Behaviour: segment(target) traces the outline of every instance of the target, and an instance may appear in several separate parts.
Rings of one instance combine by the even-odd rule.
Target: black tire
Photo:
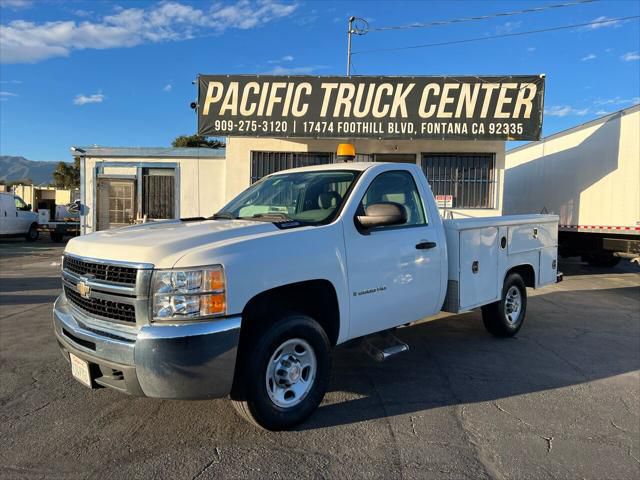
[[[52,242],[54,242],[58,243],[63,241],[63,234],[55,232],[51,232],[50,234],[50,238]]]
[[[250,346],[245,349],[246,355],[242,374],[242,399],[231,400],[240,415],[251,423],[268,430],[282,430],[289,429],[301,423],[311,415],[322,401],[329,384],[331,363],[331,345],[323,328],[315,320],[305,315],[287,314],[256,337]],[[312,378],[310,388],[295,406],[283,408],[275,403],[270,397],[268,389],[267,371],[272,357],[285,342],[300,338],[312,348],[316,363],[315,378]]]
[[[488,332],[499,337],[512,337],[519,331],[523,324],[526,316],[527,299],[526,288],[523,280],[520,275],[516,273],[511,273],[505,280],[502,291],[501,300],[499,301],[482,307],[482,316],[484,325]],[[513,289],[517,289],[519,296],[518,300],[519,308],[519,312],[515,317],[508,315],[506,306],[508,302],[507,297]]]
[[[584,258],[590,266],[594,267],[607,268],[611,268],[615,266],[620,262],[621,258],[615,256],[611,253],[597,253],[587,256]]]
[[[39,237],[39,232],[36,224],[32,224],[29,229],[26,235],[25,236],[26,240],[32,242],[37,241]]]

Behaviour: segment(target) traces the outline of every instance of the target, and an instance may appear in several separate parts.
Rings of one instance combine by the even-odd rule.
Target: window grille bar
[[[453,208],[494,208],[494,193],[496,179],[495,162],[495,155],[482,153],[423,153],[421,164],[434,195],[453,195]]]

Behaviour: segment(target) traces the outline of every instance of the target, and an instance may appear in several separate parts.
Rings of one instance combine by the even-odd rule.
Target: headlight
[[[154,270],[152,283],[153,321],[161,321],[190,320],[206,317],[224,315],[226,311],[225,280],[222,266],[213,266],[200,269],[186,270]]]

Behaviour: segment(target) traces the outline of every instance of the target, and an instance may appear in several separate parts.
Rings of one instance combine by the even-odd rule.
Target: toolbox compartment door
[[[460,311],[467,310],[478,306],[496,301],[499,295],[497,291],[498,279],[498,227],[486,227],[459,231],[459,245],[460,269],[459,277],[460,291]]]

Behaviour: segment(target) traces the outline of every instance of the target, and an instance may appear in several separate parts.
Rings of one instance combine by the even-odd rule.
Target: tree
[[[70,164],[65,162],[59,162],[53,174],[53,184],[56,188],[69,189],[78,188],[80,183],[80,157],[74,157],[74,163]]]
[[[217,149],[220,148],[224,148],[225,146],[224,142],[214,138],[206,137],[199,135],[182,135],[175,138],[172,143],[172,146],[176,148],[189,147],[200,147]]]

